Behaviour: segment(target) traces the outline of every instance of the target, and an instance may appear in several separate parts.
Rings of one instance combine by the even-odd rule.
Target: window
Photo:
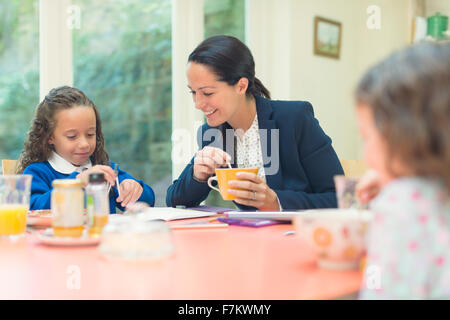
[[[233,36],[245,42],[245,0],[205,0],[204,6],[205,24],[204,28],[205,32],[205,38],[207,38],[216,35],[228,35]]]
[[[118,163],[120,167],[138,179],[142,179],[154,189],[156,196],[156,206],[165,206],[166,191],[171,181],[171,133],[172,129],[171,82],[171,0],[105,0],[101,1],[73,0],[73,5],[79,6],[81,14],[80,28],[73,31],[74,86],[86,93],[99,109],[107,151],[111,160]]]
[[[103,132],[106,140],[106,149],[111,159],[119,164],[121,168],[152,186],[156,194],[156,206],[165,206],[165,197],[167,188],[171,182],[172,84],[172,51],[171,29],[172,9],[172,0],[72,0],[70,5],[78,7],[80,22],[72,28],[73,68],[73,85],[86,93],[98,107],[101,116]],[[0,27],[0,142],[0,159],[18,159],[35,109],[39,101],[39,10],[40,1],[36,0],[0,1],[2,20]],[[245,0],[204,0],[205,20],[205,37],[217,34],[229,34],[244,40]],[[54,43],[55,48],[61,43]]]
[[[2,15],[2,22],[0,26],[0,143],[0,159],[18,159],[23,148],[24,142],[34,110],[39,101],[39,2],[35,0],[25,0],[21,1],[0,1],[0,11]]]
[[[245,0],[205,0],[204,6],[205,24],[204,28],[205,32],[205,38],[206,38],[216,35],[228,35],[233,36],[245,42]],[[211,191],[205,203],[211,206],[216,206],[228,208],[236,208],[233,202],[229,201],[224,201],[221,197],[219,193],[215,191]]]

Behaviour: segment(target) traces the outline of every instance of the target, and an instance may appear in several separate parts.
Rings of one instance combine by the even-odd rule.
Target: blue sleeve
[[[169,187],[167,191],[166,198],[166,203],[168,207],[175,207],[178,205],[183,205],[189,207],[193,207],[197,206],[206,199],[210,191],[210,189],[207,183],[198,181],[193,178],[193,167],[194,157],[189,164],[185,168],[177,180],[174,181]]]
[[[136,179],[132,176],[118,167],[118,173],[119,185],[123,180],[130,179],[134,180],[137,182],[142,186],[143,190],[141,195],[137,201],[144,202],[148,204],[150,206],[154,206],[155,202],[155,195],[153,190],[150,186],[146,184],[141,180]],[[116,207],[120,209],[121,211],[125,211],[125,207],[124,209],[120,204],[115,201]],[[114,192],[115,199],[117,199],[118,195],[117,188],[113,188]],[[114,170],[115,163],[112,161],[110,161],[110,165]]]
[[[314,116],[312,105],[307,102],[304,105],[303,111],[297,126],[298,130],[296,134],[298,143],[297,148],[301,164],[305,172],[312,192],[297,191],[291,190],[274,190],[277,194],[283,210],[296,209],[325,208],[337,208],[337,201],[333,177],[336,175],[343,175],[344,173],[339,160],[332,146],[332,141],[325,133],[320,126],[318,121]]]
[[[51,193],[53,189],[52,184],[53,179],[52,174],[45,165],[41,164],[31,164],[24,170],[23,174],[28,174],[32,175],[31,191],[30,202],[30,210],[51,209]],[[74,172],[66,178],[68,179],[74,179],[79,172]]]

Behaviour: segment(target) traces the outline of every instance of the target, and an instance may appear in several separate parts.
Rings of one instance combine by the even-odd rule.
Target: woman
[[[279,211],[283,210],[337,207],[333,176],[344,173],[336,154],[331,145],[331,140],[322,130],[314,116],[311,104],[303,101],[271,101],[269,92],[255,76],[255,66],[251,52],[239,39],[227,36],[214,36],[203,41],[189,56],[187,70],[188,86],[191,91],[196,108],[202,111],[208,121],[199,130],[199,144],[200,150],[168,189],[166,200],[168,206],[184,205],[189,207],[198,205],[207,197],[210,190],[207,184],[207,179],[214,174],[215,168],[226,166],[229,161],[235,167],[259,167],[258,175],[241,172],[238,180],[230,182],[230,188],[239,188],[244,190],[230,190],[237,198],[234,203],[243,210]]]

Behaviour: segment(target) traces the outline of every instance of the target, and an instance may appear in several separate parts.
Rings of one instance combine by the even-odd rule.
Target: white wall
[[[292,68],[291,80],[292,84],[292,99],[307,100],[313,104],[316,116],[325,132],[332,138],[334,147],[340,158],[347,159],[356,159],[356,128],[353,114],[352,91],[355,80],[357,41],[358,34],[354,23],[357,14],[365,15],[364,11],[359,13],[355,6],[357,1],[340,0],[334,1],[320,0],[316,1],[296,1],[291,14],[297,17],[292,27],[297,31],[295,35],[291,62]],[[314,16],[319,16],[340,22],[342,26],[341,50],[339,60],[313,55]]]
[[[252,0],[248,1],[253,11],[249,12],[247,42],[255,58],[257,74],[272,92],[274,99],[294,99],[310,101],[314,107],[316,117],[325,131],[333,139],[333,146],[341,159],[359,159],[361,146],[356,126],[354,111],[353,90],[359,78],[367,67],[408,43],[410,38],[409,14],[410,0]],[[341,52],[339,60],[313,55],[314,16],[318,15],[342,23],[342,32]],[[378,5],[381,10],[381,30],[369,30],[366,25],[368,17],[366,10],[369,5]]]
[[[435,15],[438,11],[441,15],[447,15],[445,16],[450,17],[450,0],[426,0],[425,5],[425,12],[427,17]]]
[[[355,70],[355,80],[351,85],[353,91],[359,80],[368,68],[389,55],[394,51],[403,48],[411,43],[411,23],[413,18],[410,14],[411,5],[411,1],[405,0],[367,0],[359,2],[359,12],[364,13],[368,5],[378,5],[381,10],[381,30],[370,30],[366,27],[367,15],[362,14],[357,15],[356,26],[355,26],[358,33],[357,38],[356,50],[354,56],[358,66]],[[351,146],[345,145],[343,150],[344,155],[351,151],[359,160],[361,156],[362,145],[358,133],[355,133],[356,139],[355,149],[351,150]],[[354,118],[354,108],[349,111],[350,116]],[[354,133],[348,133],[350,136]]]
[[[302,1],[296,1],[291,13],[298,18],[292,20],[292,28],[299,31],[293,41],[291,66],[293,71],[291,75],[293,99],[306,99],[313,104],[317,117],[326,133],[332,138],[335,149],[341,159],[359,159],[361,146],[355,120],[353,95],[354,89],[363,72],[372,64],[386,56],[395,49],[399,48],[408,43],[409,36],[408,29],[408,0],[372,0],[368,1],[356,0],[332,0]],[[342,26],[341,52],[339,60],[313,55],[313,18],[317,15],[341,22]],[[381,29],[368,29],[366,22],[369,17],[366,10],[369,5],[379,5],[381,16]]]
[[[271,96],[277,99],[291,99],[291,80],[287,77],[290,73],[291,67],[292,46],[291,35],[294,31],[292,27],[291,16],[292,3],[298,0],[247,0],[246,13],[246,44],[251,49],[255,62],[255,70],[257,78],[269,89]]]

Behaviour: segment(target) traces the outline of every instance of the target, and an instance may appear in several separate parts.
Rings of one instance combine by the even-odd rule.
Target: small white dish
[[[85,229],[81,237],[54,237],[52,228],[47,228],[44,232],[40,233],[39,231],[35,233],[36,237],[41,243],[52,246],[67,246],[71,247],[78,246],[92,246],[100,244],[101,238],[99,237],[89,237]]]

